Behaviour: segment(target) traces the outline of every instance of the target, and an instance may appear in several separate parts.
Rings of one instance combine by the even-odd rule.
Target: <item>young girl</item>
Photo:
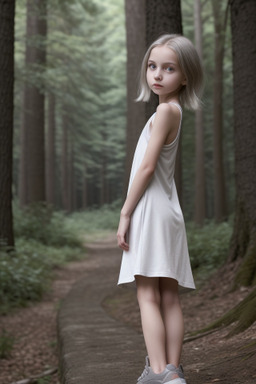
[[[186,384],[180,361],[184,332],[183,317],[179,299],[179,288],[186,290],[195,288],[189,259],[184,222],[177,195],[174,179],[175,160],[181,128],[182,106],[196,110],[200,104],[199,96],[201,91],[203,79],[202,68],[197,52],[191,42],[185,37],[178,35],[163,35],[150,46],[143,59],[140,82],[140,91],[137,101],[148,101],[152,90],[159,98],[159,105],[156,111],[147,122],[140,136],[134,156],[127,197],[121,212],[117,236],[119,248],[124,249],[118,285],[136,280],[137,296],[140,309],[143,332],[148,355],[144,371],[138,379],[138,383],[163,384]]]

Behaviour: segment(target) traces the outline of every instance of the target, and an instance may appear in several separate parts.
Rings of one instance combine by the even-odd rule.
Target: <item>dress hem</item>
[[[173,275],[161,274],[158,273],[154,274],[147,274],[143,273],[139,272],[141,273],[134,273],[134,275],[129,277],[122,278],[122,280],[119,279],[117,285],[127,284],[132,283],[135,281],[135,276],[138,275],[148,277],[159,277],[170,278],[176,280],[178,283],[179,288],[180,292],[185,292],[196,289],[195,285],[192,282],[191,284],[184,282],[180,282],[178,278]]]

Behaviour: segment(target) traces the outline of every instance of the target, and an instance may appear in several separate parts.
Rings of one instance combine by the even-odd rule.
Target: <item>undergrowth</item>
[[[45,291],[49,288],[49,284],[54,274],[54,268],[59,265],[71,260],[76,260],[82,257],[85,253],[82,239],[77,233],[69,224],[65,214],[60,212],[54,212],[44,205],[38,204],[23,210],[14,205],[14,216],[15,250],[10,250],[2,244],[0,246],[0,313],[7,313],[11,308],[25,305],[30,301],[35,301],[40,299]]]
[[[213,222],[207,222],[203,227],[199,227],[191,223],[187,225],[187,231],[188,245],[192,269],[196,272],[198,270],[207,276],[212,271],[221,266],[226,261],[232,232],[232,226],[230,222],[225,222],[217,224]]]

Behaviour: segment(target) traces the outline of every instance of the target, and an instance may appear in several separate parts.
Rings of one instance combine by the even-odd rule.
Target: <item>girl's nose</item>
[[[156,70],[154,74],[154,78],[157,80],[161,80],[162,78],[161,72],[160,69],[158,70]]]

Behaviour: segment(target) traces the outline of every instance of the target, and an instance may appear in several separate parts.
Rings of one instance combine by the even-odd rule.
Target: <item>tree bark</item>
[[[48,125],[47,148],[47,152],[46,175],[46,199],[48,204],[55,206],[55,180],[56,176],[55,167],[55,156],[56,158],[55,149],[55,133],[56,129],[55,122],[55,97],[51,92],[48,97]]]
[[[12,247],[14,246],[13,224],[12,205],[12,158],[13,136],[13,106],[14,72],[14,24],[15,0],[0,2],[0,83],[0,170],[0,246],[3,244]]]
[[[147,47],[159,37],[164,34],[182,34],[182,20],[181,7],[180,0],[171,0],[173,1],[165,0],[161,1],[151,0],[146,0],[146,45]],[[152,94],[150,102],[146,104],[146,115],[148,119],[155,111],[158,103],[158,97]]]
[[[235,285],[247,285],[256,284],[256,179],[255,175],[256,165],[256,127],[255,123],[256,119],[256,79],[255,75],[256,61],[256,52],[255,48],[256,32],[256,2],[253,0],[230,0],[231,10],[232,47],[233,61],[234,93],[235,166],[236,174],[236,194],[235,221],[230,250],[229,261],[241,259],[241,264],[235,280]]]
[[[145,36],[145,0],[125,0],[126,24],[127,52],[127,118],[126,141],[126,176],[124,193],[126,193],[133,156],[136,145],[141,131],[146,121],[145,107],[145,103],[137,103],[134,101],[137,96],[138,81],[141,64],[146,49]]]
[[[223,152],[223,112],[222,108],[223,82],[223,64],[224,56],[225,30],[226,18],[222,18],[222,5],[220,0],[212,0],[212,4],[214,19],[215,36],[214,41],[214,62],[215,64],[213,84],[214,89],[213,108],[213,144],[214,148],[213,152],[214,174],[214,214],[216,222],[220,222],[227,218],[226,195],[224,167]]]
[[[180,0],[174,0],[170,1],[166,0],[161,1],[151,0],[146,0],[146,45],[147,47],[154,41],[159,37],[164,34],[182,34],[182,23],[181,4]],[[176,186],[181,206],[182,204],[182,154],[181,145],[180,143],[177,155],[176,162],[175,176]],[[158,103],[158,98],[152,93],[150,102],[146,104],[146,118],[148,119],[156,110]]]
[[[200,109],[195,112],[195,129],[196,133],[195,150],[196,161],[195,162],[195,209],[194,220],[197,225],[202,226],[204,222],[206,215],[206,204],[205,181],[205,165],[204,146],[203,115],[203,111],[204,110]],[[202,32],[201,9],[201,0],[194,0],[194,14],[195,36],[195,45],[199,55],[202,62],[203,60],[202,47]]]
[[[45,41],[46,37],[46,0],[39,1],[37,0],[27,0],[27,25],[26,36],[27,40],[26,47],[26,67],[29,69],[41,79],[41,84],[36,84],[26,81],[24,92],[23,120],[21,130],[21,147],[20,180],[19,192],[20,204],[23,206],[34,202],[45,201],[45,164],[44,131],[44,94],[41,87],[43,87],[41,74],[45,67],[46,59]]]

